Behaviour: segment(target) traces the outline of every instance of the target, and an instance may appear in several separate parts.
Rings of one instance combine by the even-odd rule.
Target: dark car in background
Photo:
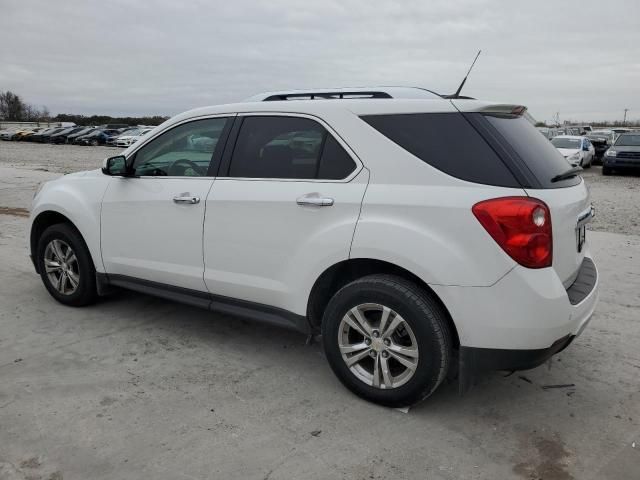
[[[98,145],[105,145],[107,140],[113,135],[119,135],[119,130],[113,129],[95,129],[95,130],[87,134],[77,138],[75,142],[76,144],[97,146]]]
[[[603,158],[603,166],[602,171],[603,175],[609,175],[615,170],[623,170],[640,169],[640,132],[636,133],[625,133],[620,135],[615,142],[613,146],[608,149]]]
[[[607,150],[614,144],[616,137],[616,133],[611,130],[606,130],[595,130],[587,133],[587,137],[593,145],[595,149],[595,160],[601,162],[604,155]]]
[[[67,136],[67,143],[70,144],[76,143],[76,140],[80,137],[84,135],[88,134],[93,131],[96,130],[94,127],[83,127],[82,129],[72,134]]]
[[[69,135],[76,133],[84,129],[85,127],[78,126],[74,127],[69,127],[57,133],[51,135],[48,142],[55,144],[62,144],[66,143]]]
[[[35,134],[29,137],[28,140],[33,142],[44,143],[48,142],[51,135],[59,132],[66,129],[68,127],[52,127]]]

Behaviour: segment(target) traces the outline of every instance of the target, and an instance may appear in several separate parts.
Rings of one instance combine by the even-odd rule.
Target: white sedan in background
[[[572,166],[580,166],[584,168],[590,168],[595,157],[595,149],[589,140],[589,139],[583,136],[561,135],[552,139],[551,142]]]
[[[137,142],[138,141],[145,135],[152,130],[154,129],[152,128],[144,128],[140,130],[138,134],[131,137],[129,145],[131,145]]]

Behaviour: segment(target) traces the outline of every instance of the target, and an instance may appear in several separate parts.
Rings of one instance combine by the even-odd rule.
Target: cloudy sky
[[[521,1],[507,0],[368,1],[328,0],[317,2],[286,0],[253,1],[243,0],[208,1],[200,0],[86,0],[44,1],[2,0],[0,4],[0,90],[13,90],[31,104],[46,105],[52,113],[97,113],[117,115],[174,114],[192,107],[237,101],[260,91],[337,86],[386,85],[418,85],[446,94],[454,91],[479,48],[483,52],[463,92],[477,98],[525,103],[536,119],[547,120],[559,111],[561,120],[621,119],[625,108],[630,108],[629,118],[640,118],[640,0]]]

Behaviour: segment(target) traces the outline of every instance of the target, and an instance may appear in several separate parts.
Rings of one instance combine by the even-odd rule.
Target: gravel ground
[[[590,189],[596,210],[596,218],[591,226],[591,230],[640,235],[640,172],[604,177],[600,166],[595,166],[584,172],[584,177]],[[31,170],[44,170],[56,173],[68,173],[100,167],[104,158],[119,153],[120,149],[109,147],[88,147],[69,145],[56,145],[10,142],[2,141],[0,145],[0,167],[5,166],[24,168]],[[22,207],[27,205],[14,205]]]
[[[302,335],[127,291],[102,299],[97,305],[76,309],[64,307],[49,297],[27,256],[27,210],[37,184],[66,172],[99,167],[103,158],[120,152],[114,148],[0,143],[0,480],[180,478],[362,480],[391,478],[449,480],[460,479],[637,480],[640,469],[640,353],[640,295],[638,213],[640,201],[637,176],[602,177],[598,167],[585,172],[598,212],[595,229],[634,234],[591,232],[590,243],[601,273],[600,302],[589,326],[579,338],[544,367],[505,377],[497,371],[482,377],[468,394],[459,397],[455,383],[443,385],[433,397],[404,414],[359,400],[342,387],[329,369],[319,344],[305,346]]]

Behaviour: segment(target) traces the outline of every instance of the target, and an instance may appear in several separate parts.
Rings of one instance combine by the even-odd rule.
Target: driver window
[[[217,144],[228,118],[213,118],[193,121],[183,124],[171,129],[151,141],[136,152],[133,164],[133,168],[135,176],[188,176],[199,177],[206,176]]]

